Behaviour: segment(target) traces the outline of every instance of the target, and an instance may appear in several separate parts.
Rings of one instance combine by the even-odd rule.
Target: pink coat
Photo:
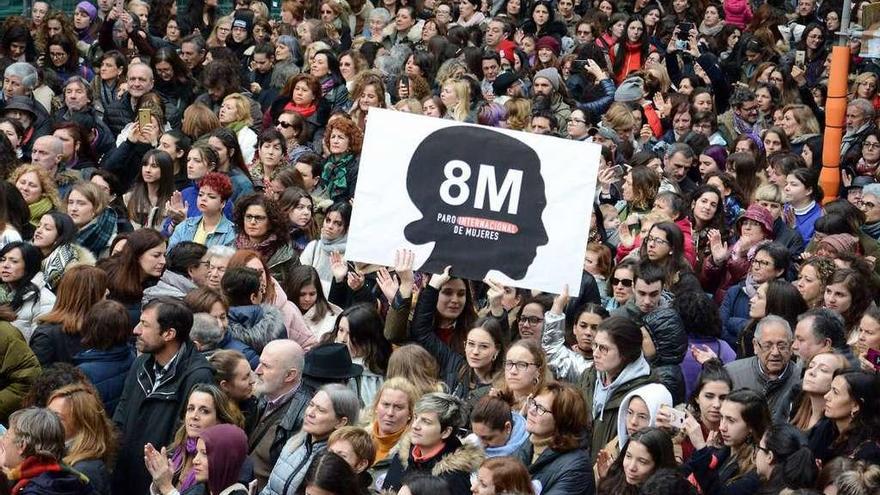
[[[724,0],[723,5],[725,24],[733,25],[741,29],[745,28],[751,20],[753,16],[749,0]]]

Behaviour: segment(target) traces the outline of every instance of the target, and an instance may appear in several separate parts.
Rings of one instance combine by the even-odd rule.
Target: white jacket
[[[36,325],[35,319],[39,316],[46,314],[53,309],[56,299],[55,295],[49,290],[44,281],[42,272],[38,272],[32,280],[32,283],[37,286],[39,292],[32,292],[26,297],[24,302],[17,312],[17,317],[13,324],[22,334],[28,343]]]

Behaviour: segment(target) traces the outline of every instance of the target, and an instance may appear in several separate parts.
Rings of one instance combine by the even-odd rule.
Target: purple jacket
[[[688,399],[696,386],[699,374],[701,370],[701,365],[694,358],[690,351],[690,346],[707,346],[716,353],[723,363],[726,364],[736,359],[736,353],[725,340],[708,337],[700,336],[688,334],[688,351],[680,365],[684,376],[685,386],[685,395]]]

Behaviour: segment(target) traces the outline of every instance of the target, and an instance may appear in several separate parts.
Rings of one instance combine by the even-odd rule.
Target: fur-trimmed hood
[[[453,472],[471,473],[477,471],[486,456],[482,448],[468,443],[463,443],[456,437],[451,437],[446,443],[444,450],[437,456],[441,459],[435,463],[431,469],[431,475],[438,476]],[[406,433],[401,439],[399,446],[399,453],[407,453],[407,455],[400,455],[400,459],[404,469],[408,468],[412,453],[410,434]]]

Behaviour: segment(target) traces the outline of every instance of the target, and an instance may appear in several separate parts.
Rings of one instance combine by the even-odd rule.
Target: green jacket
[[[648,375],[638,377],[622,384],[616,388],[606,402],[604,413],[592,420],[590,458],[591,465],[595,464],[598,453],[610,440],[617,436],[618,415],[621,402],[628,393],[637,388],[649,383],[659,383],[659,379],[652,373]],[[582,374],[578,384],[585,398],[589,418],[593,418],[592,407],[594,391],[597,379],[597,371],[595,367],[591,367]]]
[[[27,344],[20,331],[7,321],[0,321],[0,363],[0,423],[7,424],[9,415],[20,407],[22,397],[28,392],[34,379],[41,374],[41,367],[38,360]]]

